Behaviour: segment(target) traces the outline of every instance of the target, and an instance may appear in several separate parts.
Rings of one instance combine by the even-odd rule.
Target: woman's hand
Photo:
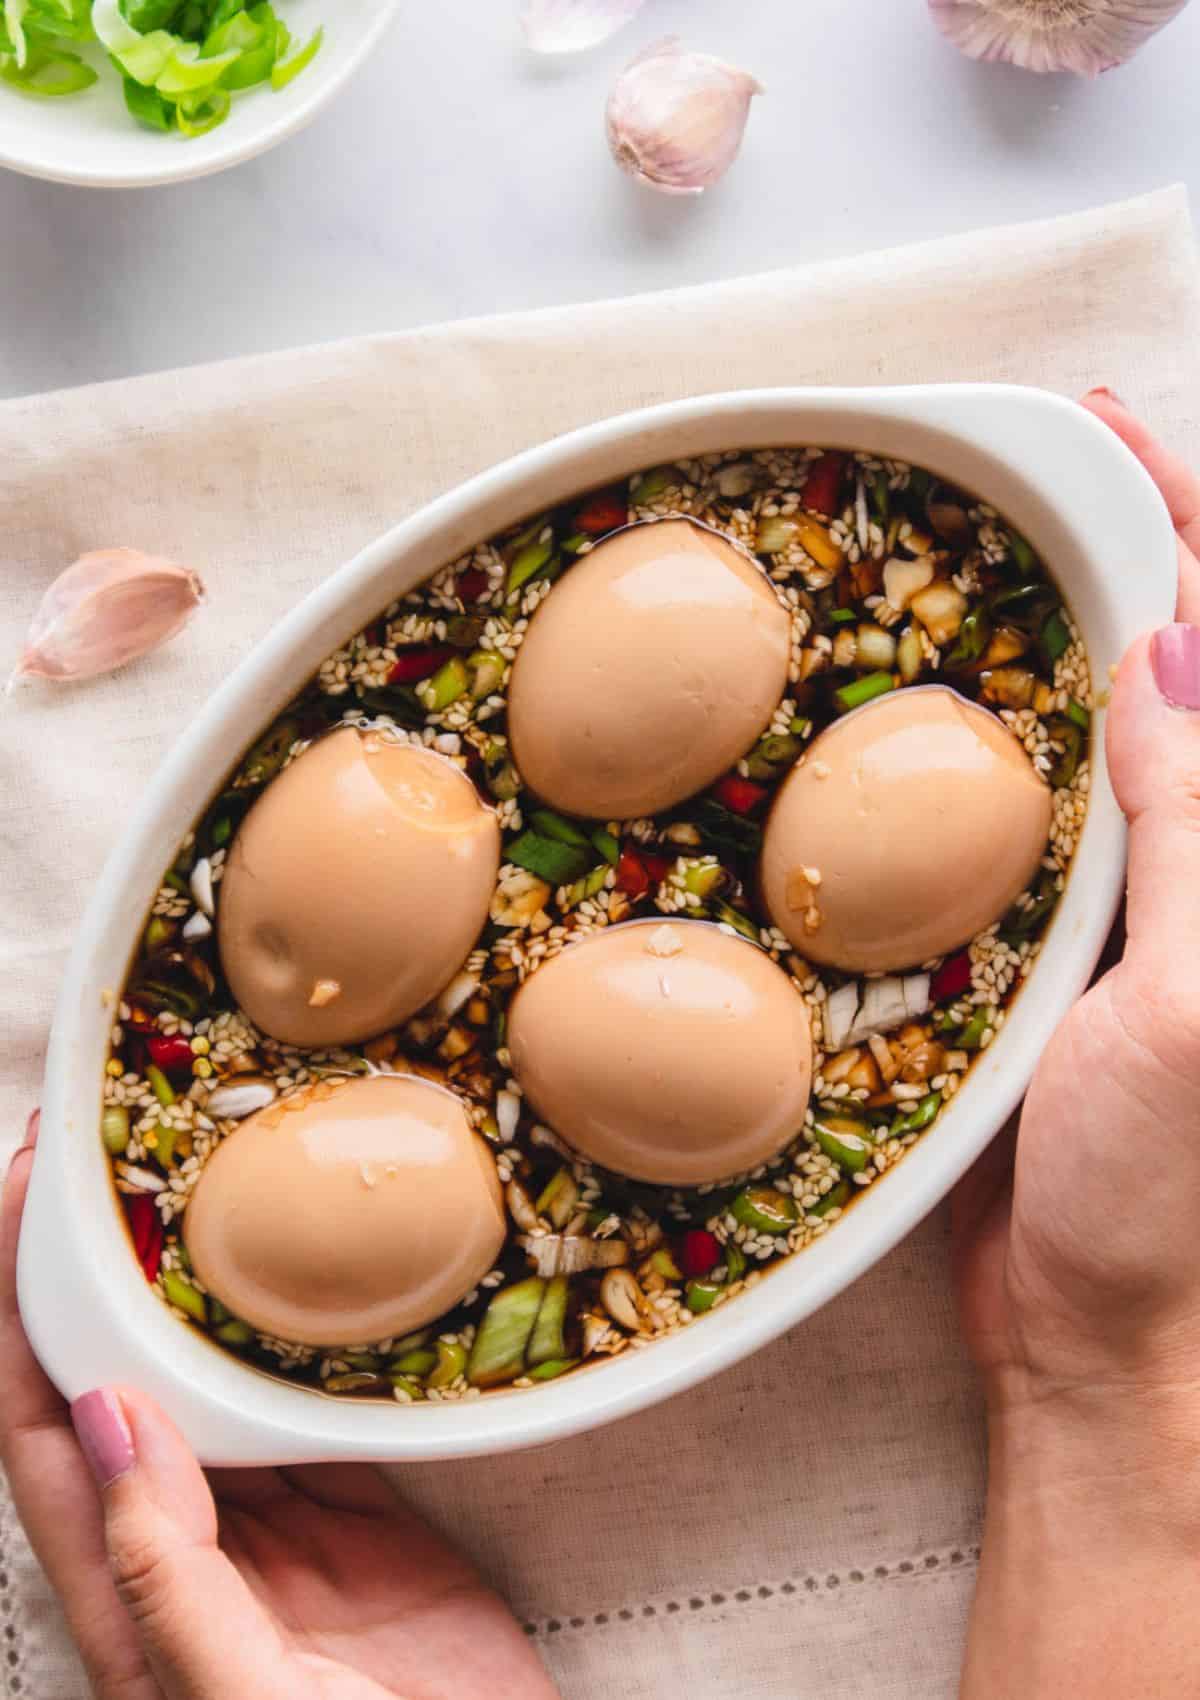
[[[33,1154],[36,1117],[6,1181],[0,1227],[0,1456],[30,1541],[59,1593],[98,1700],[482,1700],[554,1700],[554,1689],[518,1626],[470,1565],[399,1504],[383,1479],[366,1465],[202,1472],[178,1432],[152,1402],[132,1390],[87,1393],[69,1412],[33,1359],[17,1311],[15,1273],[18,1227]]]
[[[1011,1142],[998,1142],[963,1184],[955,1201],[955,1253],[964,1331],[988,1392],[991,1451],[987,1528],[963,1691],[972,1700],[1157,1696],[1200,1688],[1200,1597],[1194,1579],[1200,1529],[1200,1141],[1200,483],[1105,390],[1085,402],[1141,459],[1167,501],[1180,538],[1179,622],[1135,643],[1122,663],[1106,720],[1111,781],[1130,826],[1125,955],[1077,1005],[1049,1042],[1021,1113],[1013,1177]]]

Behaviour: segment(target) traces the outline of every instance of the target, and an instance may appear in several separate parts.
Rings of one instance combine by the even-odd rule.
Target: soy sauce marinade
[[[658,467],[570,502],[478,547],[391,607],[325,661],[317,675],[247,753],[166,872],[120,1002],[105,1083],[104,1138],[139,1262],[167,1304],[254,1365],[336,1395],[384,1395],[403,1402],[477,1396],[484,1386],[542,1381],[690,1323],[820,1236],[929,1129],[1002,1022],[1056,906],[1087,806],[1091,691],[1086,658],[1070,616],[1032,548],[990,508],[917,467],[816,448],[730,453]],[[218,960],[212,923],[226,850],[255,797],[313,738],[347,721],[431,746],[465,770],[500,816],[504,850],[489,923],[448,995],[395,1031],[350,1048],[305,1052],[260,1035],[234,1006]],[[380,1069],[423,1074],[456,1091],[493,1151],[511,1222],[500,1262],[453,1311],[407,1338],[315,1349],[261,1335],[206,1293],[192,1272],[180,1234],[181,1213],[207,1158],[245,1115],[317,1078]],[[890,692],[941,681],[1000,716],[1053,789],[1053,822],[1040,872],[1006,915],[960,951],[928,968],[928,1004],[866,1042],[837,1045],[850,977],[798,957],[759,906],[754,866],[772,794],[816,735],[846,712]],[[682,915],[714,921],[752,941],[784,966],[810,1007],[816,1050],[812,1105],[792,1147],[747,1178],[688,1190],[632,1183],[575,1159],[514,1091],[505,1044],[507,1005],[523,980],[575,938],[629,918]],[[527,799],[506,742],[506,689],[530,617],[574,562],[623,525],[673,515],[692,516],[755,554],[792,618],[791,678],[769,728],[738,764],[701,795],[650,820],[571,821]]]

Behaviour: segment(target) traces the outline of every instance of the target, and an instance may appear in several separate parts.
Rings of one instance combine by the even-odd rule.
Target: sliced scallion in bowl
[[[216,128],[228,115],[234,94],[263,84],[280,91],[313,60],[322,43],[322,28],[298,46],[269,0],[124,0],[11,0],[0,0],[0,81],[24,93],[49,99],[82,91],[97,81],[99,72],[76,49],[97,42],[123,83],[126,107],[134,119],[148,128],[196,136]]]

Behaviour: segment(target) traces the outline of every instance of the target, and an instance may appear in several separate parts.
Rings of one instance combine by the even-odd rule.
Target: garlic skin
[[[650,46],[627,66],[612,89],[606,110],[606,131],[612,155],[621,168],[655,189],[671,194],[699,194],[722,176],[738,154],[753,97],[763,91],[756,78],[706,53],[689,50],[674,36]]]
[[[557,54],[581,51],[599,44],[625,25],[641,10],[645,0],[526,0],[521,15],[521,24],[526,43],[533,51],[544,54]]]
[[[1174,18],[1188,0],[929,0],[930,11],[941,32],[971,58],[1005,62],[1033,72],[1068,72],[1091,77],[1124,63],[1146,40]]]
[[[183,626],[204,597],[203,586],[192,570],[130,548],[112,548],[85,553],[48,587],[31,622],[27,643],[12,677],[34,675],[57,680],[82,679],[109,672],[172,638]]]

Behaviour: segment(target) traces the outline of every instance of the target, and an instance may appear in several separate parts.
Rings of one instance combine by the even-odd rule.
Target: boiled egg
[[[868,974],[914,966],[958,948],[999,918],[1032,879],[1046,850],[1052,814],[1052,794],[1015,737],[995,715],[944,686],[903,688],[857,710],[821,733],[782,784],[766,825],[760,863],[761,891],[771,918],[801,954],[819,964]]]
[[[323,1046],[360,1041],[406,1019],[444,988],[460,968],[485,922],[499,867],[500,827],[466,775],[441,755],[371,732],[344,726],[317,741],[290,764],[252,807],[236,835],[217,897],[218,939],[222,964],[237,1003],[264,1033],[296,1045]]]
[[[560,952],[528,979],[510,1006],[508,1037],[514,1074],[541,1119],[582,1156],[622,1175],[653,1183],[689,1186],[719,1180],[762,1163],[785,1147],[802,1129],[811,1084],[812,1042],[807,1004],[786,974],[758,947],[706,921],[634,921],[598,932]]]
[[[494,1162],[457,1096],[414,1075],[320,1080],[248,1117],[219,1145],[202,1171],[185,1212],[183,1236],[194,1270],[209,1292],[233,1313],[269,1336],[315,1346],[368,1343],[423,1327],[454,1306],[493,1265],[505,1237],[505,1216]]]
[[[510,681],[508,721],[515,764],[531,791],[562,812],[606,820],[650,815],[701,791],[745,753],[768,725],[786,686],[791,621],[759,567],[721,534],[683,519],[636,524],[602,541],[570,570],[536,611],[517,654]]]

